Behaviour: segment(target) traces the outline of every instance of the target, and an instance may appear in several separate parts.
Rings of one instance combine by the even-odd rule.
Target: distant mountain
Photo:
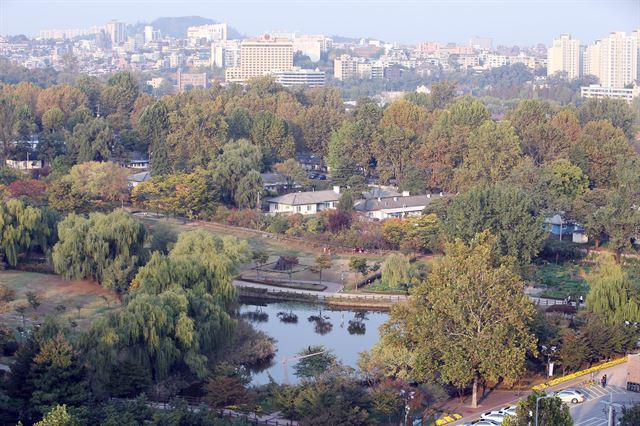
[[[183,17],[162,17],[156,19],[150,23],[155,29],[160,31],[163,36],[167,36],[179,38],[185,38],[186,36],[188,27],[219,23],[216,21],[211,19],[198,16],[187,16]],[[245,37],[232,27],[228,27],[228,39],[240,39]],[[141,31],[145,24],[139,23],[134,26],[136,31]]]

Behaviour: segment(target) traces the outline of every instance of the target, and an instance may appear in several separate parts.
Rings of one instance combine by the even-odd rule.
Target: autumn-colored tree
[[[477,407],[479,380],[516,380],[524,371],[526,354],[536,352],[536,340],[528,328],[535,309],[523,291],[524,284],[516,272],[512,261],[500,255],[495,238],[485,233],[475,237],[468,246],[460,241],[447,245],[445,258],[435,264],[426,281],[413,288],[409,303],[393,306],[389,320],[381,327],[381,340],[374,348],[372,354],[387,375],[423,381],[437,380],[461,388],[472,387],[472,406]]]
[[[601,120],[587,123],[583,129],[583,133],[578,140],[572,151],[572,162],[581,168],[590,179],[592,187],[606,188],[613,183],[614,173],[614,169],[620,157],[633,156],[632,150],[623,131],[614,127],[609,121]]]
[[[36,113],[38,118],[41,118],[44,113],[49,110],[56,107],[64,113],[65,119],[68,119],[74,111],[83,106],[87,106],[88,102],[85,94],[77,88],[66,84],[51,86],[41,91],[38,95],[36,106]]]
[[[520,160],[521,153],[518,138],[512,126],[506,121],[502,121],[497,124],[491,121],[485,121],[480,127],[473,132],[469,140],[469,148],[462,165],[455,171],[455,178],[456,186],[460,189],[467,189],[474,185],[481,184],[495,184],[505,179],[511,170]]]

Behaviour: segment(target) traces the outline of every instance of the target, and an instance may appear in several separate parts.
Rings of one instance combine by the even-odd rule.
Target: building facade
[[[558,38],[553,40],[552,46],[547,50],[547,75],[550,76],[559,72],[566,73],[567,79],[574,79],[580,77],[581,66],[580,65],[580,45],[579,40],[571,38],[571,34],[563,34]]]
[[[183,73],[178,69],[177,76],[177,87],[179,92],[183,92],[191,88],[202,88],[206,89],[208,86],[208,79],[206,73]]]
[[[240,48],[240,63],[238,67],[228,67],[225,72],[225,78],[227,82],[242,82],[255,77],[271,74],[276,72],[289,71],[293,69],[293,44],[290,40],[273,39],[268,34],[257,40],[246,40],[241,43]]]
[[[619,88],[605,87],[595,84],[593,85],[581,87],[581,96],[585,98],[609,98],[626,100],[626,102],[631,103],[635,97],[640,96],[640,87],[634,86],[631,88]]]
[[[207,42],[209,43],[215,41],[227,41],[228,28],[226,23],[222,23],[220,24],[214,24],[188,27],[187,32],[187,37],[191,44],[196,44],[201,41]]]
[[[597,77],[602,87],[618,88],[622,88],[637,81],[638,77],[638,48],[639,38],[636,31],[629,36],[623,32],[613,32],[607,37],[597,41],[586,49],[586,57],[587,63],[586,72]]]
[[[111,20],[106,25],[106,31],[110,38],[112,46],[116,46],[122,44],[126,39],[126,28],[124,22],[120,22],[116,20]]]
[[[272,74],[276,77],[276,81],[286,87],[296,86],[319,87],[323,87],[325,83],[325,73],[324,71],[295,68],[287,71],[277,71]]]

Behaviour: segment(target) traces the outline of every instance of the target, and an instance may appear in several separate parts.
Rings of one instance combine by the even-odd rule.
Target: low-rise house
[[[144,171],[142,172],[137,173],[130,175],[127,179],[128,183],[131,188],[135,188],[137,186],[141,183],[145,182],[151,179],[151,175],[149,171]]]
[[[285,191],[291,189],[301,188],[300,185],[287,179],[286,177],[279,173],[275,172],[268,172],[264,173],[261,173],[264,188],[268,191],[272,193],[277,194]]]
[[[381,220],[392,218],[402,218],[410,216],[420,216],[425,207],[436,199],[446,196],[442,193],[438,194],[410,195],[407,190],[399,196],[373,198],[357,201],[354,206],[354,209],[369,218]]]
[[[565,220],[560,213],[544,219],[544,226],[552,235],[557,236],[560,240],[567,239],[567,241],[570,235],[573,242],[583,244],[588,242],[588,238],[582,227],[574,222]]]
[[[295,192],[267,199],[266,201],[269,206],[269,214],[295,214],[312,215],[324,210],[336,208],[341,195],[339,186],[334,186],[332,190],[311,191],[303,192]]]
[[[295,157],[296,159],[306,171],[326,172],[322,158],[312,154],[298,153]]]
[[[141,153],[135,152],[130,155],[127,165],[128,168],[142,170],[148,170],[150,163],[149,157]]]
[[[43,164],[42,160],[15,160],[8,159],[6,162],[7,166],[20,170],[35,170],[43,168]]]

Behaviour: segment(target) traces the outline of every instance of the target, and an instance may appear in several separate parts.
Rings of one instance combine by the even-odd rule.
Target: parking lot
[[[640,394],[628,391],[623,386],[617,385],[609,385],[603,389],[599,384],[582,389],[587,396],[587,400],[583,403],[574,405],[570,405],[570,411],[573,418],[575,426],[606,426],[608,409],[603,401],[613,402],[627,406],[640,402]],[[621,415],[620,409],[616,409],[616,422]]]

